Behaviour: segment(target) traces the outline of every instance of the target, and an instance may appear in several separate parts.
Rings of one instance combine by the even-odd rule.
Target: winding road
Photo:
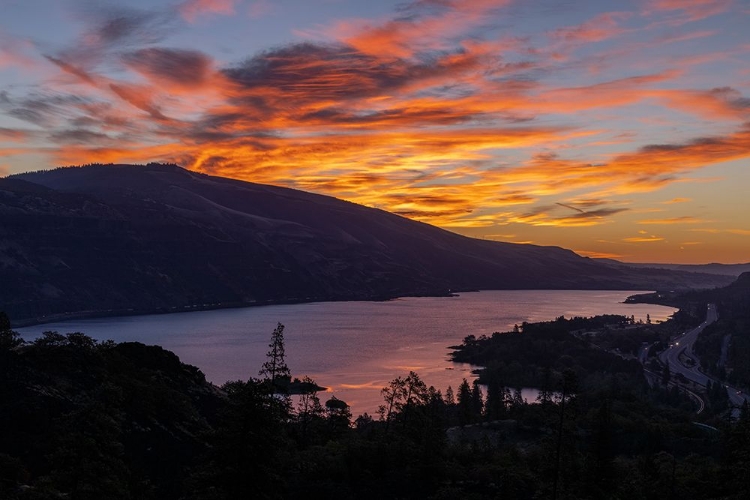
[[[700,361],[693,351],[693,346],[699,335],[706,327],[717,320],[718,316],[715,304],[708,304],[706,318],[704,322],[675,339],[669,347],[658,355],[661,362],[668,365],[672,374],[680,374],[693,383],[705,387],[710,380],[712,384],[721,382],[713,377],[707,375],[700,370]],[[740,406],[746,401],[750,401],[750,396],[731,386],[725,385],[732,405]]]

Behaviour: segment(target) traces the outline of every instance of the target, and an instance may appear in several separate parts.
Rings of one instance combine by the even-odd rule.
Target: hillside
[[[84,315],[169,311],[293,301],[379,299],[410,295],[444,295],[455,291],[476,289],[667,289],[725,285],[731,278],[725,276],[611,267],[560,248],[476,240],[382,211],[332,198],[285,188],[255,184],[191,172],[176,166],[152,164],[145,166],[118,165],[77,167],[22,174],[0,180],[0,310],[5,309],[15,324]]]
[[[722,275],[736,277],[745,272],[750,272],[750,263],[728,264],[713,263],[705,264],[675,264],[653,263],[634,263],[622,262],[611,259],[596,259],[597,261],[617,266],[644,268],[665,269],[670,270],[692,272]]]

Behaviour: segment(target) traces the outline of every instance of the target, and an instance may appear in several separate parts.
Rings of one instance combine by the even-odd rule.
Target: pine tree
[[[267,361],[263,363],[259,376],[268,381],[271,387],[274,392],[286,392],[286,387],[291,377],[290,371],[285,361],[284,333],[284,324],[278,323],[276,329],[273,331],[271,341],[269,345],[269,350],[266,355]]]
[[[445,404],[450,406],[455,405],[455,399],[454,392],[451,386],[448,386],[448,387],[446,391],[444,400]]]
[[[463,380],[459,387],[458,395],[459,419],[459,423],[462,425],[472,423],[472,397],[470,385],[466,379]]]

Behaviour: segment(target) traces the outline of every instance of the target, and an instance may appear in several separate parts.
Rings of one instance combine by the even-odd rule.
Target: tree
[[[10,321],[8,317],[5,312],[1,311],[0,312],[0,331],[4,331],[12,329],[11,328]]]
[[[569,405],[575,401],[575,394],[577,391],[577,378],[575,374],[572,370],[564,370],[561,391],[559,399],[560,417],[558,428],[556,448],[552,498],[555,500],[558,498],[558,484],[560,476],[561,461],[561,457],[565,419],[566,401]],[[567,411],[570,413],[570,409]]]
[[[384,387],[381,391],[381,396],[383,397],[385,404],[379,406],[378,412],[381,420],[385,421],[386,425],[386,432],[388,431],[391,419],[394,412],[397,409],[400,402],[404,397],[406,392],[406,382],[402,377],[398,377],[390,382],[388,386]]]
[[[283,332],[284,332],[284,324],[278,323],[276,328],[273,332],[269,346],[269,350],[266,355],[267,361],[263,363],[259,375],[269,382],[271,387],[274,392],[286,392],[286,388],[291,377],[290,371],[285,361],[285,352]]]
[[[454,392],[451,386],[449,386],[446,390],[445,396],[444,400],[445,404],[451,406],[455,404],[455,399]]]
[[[473,409],[472,394],[470,386],[467,380],[464,378],[459,387],[458,397],[459,415],[459,423],[462,425],[472,423]]]
[[[497,377],[492,377],[488,383],[487,392],[487,396],[485,406],[485,413],[488,420],[495,420],[503,418],[505,415],[506,409],[505,390],[502,384],[497,379]]]
[[[325,414],[325,411],[317,395],[317,384],[308,376],[304,376],[302,382],[303,390],[300,395],[297,412],[297,421],[299,422],[303,448],[307,444],[309,427],[314,421],[322,419]]]
[[[336,433],[337,433],[350,426],[351,416],[351,412],[348,404],[344,401],[332,396],[325,404],[327,420],[328,420],[330,428]]]
[[[25,342],[21,339],[19,334],[11,329],[10,321],[8,317],[4,312],[0,311],[0,349],[13,349],[23,344]]]
[[[537,397],[537,401],[545,408],[549,406],[552,400],[552,396],[553,394],[551,388],[552,373],[549,366],[545,366],[543,370],[542,379],[542,383]]]

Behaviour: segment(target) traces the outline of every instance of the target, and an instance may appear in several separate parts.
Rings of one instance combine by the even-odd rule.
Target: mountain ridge
[[[567,249],[472,239],[391,213],[318,194],[190,172],[175,165],[150,164],[145,166],[119,165],[94,165],[20,174],[0,179],[0,278],[10,286],[0,287],[0,309],[6,309],[15,323],[58,320],[62,317],[168,311],[301,301],[382,299],[413,295],[446,295],[459,291],[482,289],[621,289],[686,288],[726,285],[727,277],[658,270],[619,269],[580,256]]]

